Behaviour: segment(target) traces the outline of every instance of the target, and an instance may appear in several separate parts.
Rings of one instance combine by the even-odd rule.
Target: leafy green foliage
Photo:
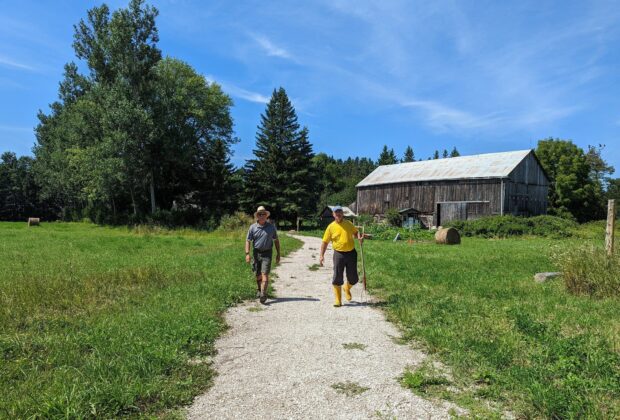
[[[287,220],[293,224],[297,217],[308,214],[314,207],[318,193],[316,186],[317,179],[312,162],[314,155],[309,141],[307,128],[300,128],[295,110],[284,89],[282,87],[274,91],[265,111],[261,116],[261,124],[257,133],[256,141],[255,158],[248,160],[245,169],[245,181],[241,204],[249,212],[262,204],[270,210],[275,220]]]
[[[402,223],[402,219],[400,215],[400,214],[396,208],[390,208],[386,211],[385,216],[387,221],[390,226],[396,227],[400,227]]]
[[[591,147],[587,154],[570,140],[553,139],[549,138],[538,142],[536,154],[550,179],[549,194],[549,213],[562,216],[568,214],[572,215],[577,221],[582,222],[599,219],[604,217],[602,176],[614,169],[607,166],[600,156],[600,150]]]
[[[526,235],[530,235],[554,237],[567,237],[572,235],[577,224],[571,220],[553,216],[546,216],[524,217],[508,215],[506,216],[491,216],[468,221],[456,220],[445,224],[445,227],[455,227],[463,236],[478,236],[487,238],[496,237],[505,237]]]
[[[90,418],[155,417],[167,408],[188,404],[211,383],[214,373],[209,363],[192,363],[213,356],[215,339],[225,328],[220,314],[229,306],[255,295],[255,283],[241,252],[243,237],[239,232],[207,234],[195,231],[171,231],[155,227],[125,228],[105,228],[90,224],[43,223],[35,232],[23,223],[0,223],[0,389],[0,418]],[[299,242],[283,236],[282,249],[286,253],[298,248]]]
[[[170,58],[162,59],[158,45],[159,37],[155,22],[158,11],[140,0],[132,0],[128,7],[111,13],[106,5],[91,9],[86,20],[82,20],[75,28],[74,47],[77,58],[85,62],[88,73],[82,76],[74,63],[67,63],[59,91],[59,101],[52,103],[50,115],[39,113],[34,168],[43,199],[48,200],[61,211],[56,216],[68,219],[81,219],[84,215],[100,223],[139,222],[145,220],[144,214],[150,212],[152,221],[161,217],[156,214],[158,207],[162,213],[173,209],[175,201],[184,201],[189,207],[197,206],[217,213],[234,210],[236,204],[229,191],[233,189],[230,145],[235,142],[230,114],[231,100],[218,85],[208,82],[186,63]]]

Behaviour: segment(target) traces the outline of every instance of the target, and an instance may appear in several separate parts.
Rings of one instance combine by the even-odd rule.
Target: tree
[[[261,122],[256,137],[255,158],[248,160],[245,166],[244,188],[242,200],[242,204],[248,212],[258,205],[266,205],[270,210],[273,218],[277,220],[288,220],[293,224],[298,217],[313,211],[317,192],[315,185],[316,179],[312,162],[314,156],[306,128],[300,128],[295,110],[284,89],[281,87],[274,91],[265,111],[261,116]]]
[[[448,157],[456,157],[460,156],[460,154],[456,148],[455,146],[450,153],[450,156]]]
[[[197,197],[196,206],[209,210],[232,208],[231,199],[225,192],[232,174],[230,145],[237,141],[233,134],[233,122],[230,114],[231,100],[217,84],[208,82],[189,65],[173,58],[162,59],[157,43],[159,39],[155,21],[158,11],[141,0],[132,0],[127,8],[118,10],[111,14],[107,6],[95,7],[88,12],[88,17],[75,26],[74,49],[78,58],[85,61],[88,73],[82,76],[74,63],[67,63],[59,91],[59,100],[51,105],[49,114],[40,113],[35,151],[37,179],[42,188],[42,194],[62,209],[61,216],[68,218],[90,217],[102,222],[119,220],[130,216],[138,222],[147,207],[152,214],[158,208],[169,210],[176,199],[193,195]]]
[[[23,220],[28,217],[36,216],[45,218],[48,214],[47,210],[43,204],[39,200],[39,189],[35,182],[33,170],[32,171],[33,160],[31,157],[23,156],[19,158],[12,152],[4,152],[0,158],[0,220]]]
[[[448,158],[449,154],[448,156],[448,151],[445,149],[444,149],[442,154],[442,158]]]
[[[414,152],[411,146],[407,146],[403,158],[401,162],[414,162],[415,160]]]
[[[388,150],[387,145],[384,145],[384,146],[378,160],[377,164],[380,165],[389,165],[394,164],[398,162],[395,153],[393,149]]]
[[[550,178],[549,195],[549,213],[560,215],[570,215],[580,222],[597,219],[604,216],[604,210],[602,204],[602,189],[599,181],[592,175],[594,171],[591,161],[584,151],[569,140],[549,138],[538,142],[536,153],[540,160],[543,167]]]
[[[435,150],[434,154],[433,155],[433,159],[439,159],[439,154],[438,150]]]

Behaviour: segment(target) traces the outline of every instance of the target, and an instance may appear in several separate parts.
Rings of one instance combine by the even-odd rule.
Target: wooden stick
[[[363,279],[362,277],[363,283],[363,288],[365,292],[367,289],[366,275],[365,268],[365,264],[363,250],[363,241],[360,245],[360,250],[362,265]],[[363,239],[365,235],[365,229],[363,225],[362,227],[362,235]]]
[[[614,238],[616,209],[615,206],[615,200],[608,200],[608,210],[606,230],[606,249],[608,256],[612,256],[614,251]]]

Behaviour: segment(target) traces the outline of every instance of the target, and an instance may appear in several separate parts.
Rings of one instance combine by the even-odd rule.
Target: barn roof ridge
[[[409,182],[433,181],[461,179],[482,179],[507,178],[520,162],[534,150],[531,149],[481,154],[403,163],[379,166],[355,186],[359,187]]]

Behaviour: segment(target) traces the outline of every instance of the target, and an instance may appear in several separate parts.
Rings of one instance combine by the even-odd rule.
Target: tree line
[[[221,216],[239,210],[250,213],[260,204],[269,207],[275,220],[294,222],[299,217],[315,216],[326,204],[348,205],[356,200],[355,185],[378,166],[417,161],[413,149],[408,145],[401,159],[385,144],[376,161],[365,157],[337,158],[313,151],[308,128],[300,125],[294,107],[283,88],[275,89],[261,117],[253,156],[241,169],[231,165],[232,145],[239,141],[235,136],[230,112],[233,102],[217,83],[208,81],[186,62],[162,55],[156,23],[157,10],[140,0],[131,0],[128,6],[112,12],[106,5],[92,8],[74,28],[73,47],[80,66],[74,62],[67,63],[56,100],[47,112],[39,112],[34,157],[19,157],[8,151],[0,156],[0,220],[22,220],[33,215],[48,220],[79,220],[87,218],[97,223],[116,224],[152,222],[174,225],[190,225],[208,228],[215,227]],[[602,144],[584,151],[569,140],[548,138],[539,142],[536,152],[552,182],[549,197],[549,213],[584,221],[603,217],[605,198],[620,196],[620,180],[611,178],[614,169],[601,158]],[[436,150],[430,159],[450,158],[461,155],[455,147],[449,152]]]

